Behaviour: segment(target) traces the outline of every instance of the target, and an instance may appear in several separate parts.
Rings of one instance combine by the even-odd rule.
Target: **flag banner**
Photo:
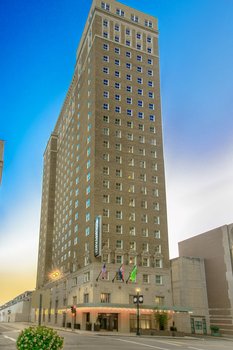
[[[121,281],[124,282],[124,268],[123,263],[118,270],[117,270],[115,275],[113,279],[112,278],[112,282],[114,282],[116,278]]]
[[[103,279],[107,279],[107,270],[105,262],[102,267],[101,274],[101,278]]]
[[[123,264],[122,264],[119,269],[118,272],[118,276],[119,280],[123,281],[124,283],[124,268]]]
[[[98,281],[101,275],[101,279],[107,279],[107,270],[106,263],[104,263],[99,274],[96,279],[96,281]]]
[[[132,269],[130,273],[129,271],[129,275],[126,281],[127,285],[129,281],[134,282],[136,281],[137,269],[137,265],[134,265],[133,269]]]
[[[137,271],[137,266],[136,264],[133,268],[133,269],[130,274],[130,281],[135,282],[136,281]]]

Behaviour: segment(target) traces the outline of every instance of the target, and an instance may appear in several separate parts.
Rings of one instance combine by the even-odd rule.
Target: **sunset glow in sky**
[[[168,216],[170,249],[170,257],[178,256],[177,242],[216,227],[233,222],[232,202],[233,198],[233,71],[232,67],[233,57],[233,23],[232,19],[233,7],[233,0],[123,0],[122,3],[158,17],[160,36],[160,53],[161,87]],[[4,168],[2,182],[0,189],[0,305],[26,290],[35,289],[36,270],[38,250],[41,192],[42,186],[43,155],[49,136],[53,129],[73,75],[76,51],[91,4],[91,0],[48,0],[32,1],[1,0],[0,5],[0,47],[1,87],[0,110],[0,138],[5,140]]]

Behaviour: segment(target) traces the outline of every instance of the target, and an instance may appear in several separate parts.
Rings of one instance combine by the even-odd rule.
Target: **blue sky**
[[[177,242],[186,238],[217,226],[233,222],[232,206],[233,188],[233,142],[232,138],[233,122],[233,23],[232,19],[233,7],[233,0],[124,0],[123,3],[155,16],[159,18],[161,83],[168,214],[171,257],[177,256]],[[3,0],[0,3],[0,51],[1,87],[0,110],[0,139],[6,140],[3,180],[0,190],[0,284],[6,286],[0,290],[0,303],[27,289],[34,289],[37,256],[42,178],[43,152],[50,134],[53,129],[73,74],[76,51],[91,3],[91,0],[49,0],[29,1]]]

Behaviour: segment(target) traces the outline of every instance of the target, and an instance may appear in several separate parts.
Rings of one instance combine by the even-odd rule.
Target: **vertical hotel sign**
[[[101,252],[102,236],[102,221],[101,216],[96,216],[95,219],[94,226],[95,224],[94,231],[94,256],[97,257],[101,256]]]

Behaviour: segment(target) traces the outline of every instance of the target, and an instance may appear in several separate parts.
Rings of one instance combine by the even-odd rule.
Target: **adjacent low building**
[[[210,319],[210,325],[220,327],[220,334],[233,335],[233,224],[222,226],[183,241],[179,243],[179,253],[181,257],[191,256],[192,257],[199,257],[204,259],[205,267],[207,294]]]
[[[0,322],[29,322],[31,321],[30,317],[31,309],[31,301],[32,291],[26,291],[8,302],[0,307]]]
[[[207,334],[210,332],[209,321],[209,315],[206,282],[204,259],[200,258],[184,257],[179,257],[171,260],[172,287],[173,299],[174,304],[178,307],[187,307],[191,308],[192,312],[190,319],[191,333],[196,334]],[[188,325],[182,324],[180,328],[184,329]],[[184,323],[186,320],[182,319]]]

